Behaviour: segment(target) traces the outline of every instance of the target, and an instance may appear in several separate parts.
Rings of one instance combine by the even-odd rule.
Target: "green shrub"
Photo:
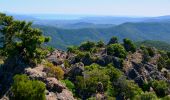
[[[120,70],[114,67],[110,64],[107,66],[106,73],[106,74],[110,76],[110,81],[112,81],[110,82],[115,81],[120,78],[123,74]]]
[[[139,95],[143,93],[142,89],[140,88],[139,87],[136,83],[135,85],[135,82],[131,80],[127,80],[124,78],[119,78],[121,79],[117,80],[115,84],[114,85],[114,86],[117,90],[119,94],[124,95],[127,100],[128,98],[132,99],[137,95]]]
[[[170,59],[166,60],[166,68],[169,69],[170,69]]]
[[[166,96],[160,99],[161,100],[170,100],[170,96],[168,96],[170,95]]]
[[[112,44],[108,46],[107,49],[107,54],[110,55],[115,56],[121,58],[125,58],[127,54],[124,48],[121,44]]]
[[[100,48],[105,46],[104,42],[102,41],[98,41],[96,45],[96,46]]]
[[[78,51],[78,47],[74,46],[71,46],[67,48],[67,52],[72,53],[77,53]]]
[[[158,99],[155,93],[153,92],[146,92],[140,95],[138,95],[133,99],[136,100],[158,100]]]
[[[45,100],[45,84],[39,81],[33,80],[31,80],[27,77],[29,76],[23,75],[15,75],[14,78],[14,83],[12,84],[12,88],[11,88],[13,95],[12,99],[13,98],[15,100]]]
[[[53,77],[54,77],[58,79],[63,79],[64,75],[64,72],[61,67],[56,66],[55,67],[52,63],[48,62],[46,64],[46,71],[48,71],[47,75]]]
[[[81,50],[86,51],[90,51],[94,46],[95,48],[95,43],[93,42],[88,41],[83,43],[82,43],[79,48]]]
[[[68,89],[74,93],[75,91],[75,86],[72,82],[67,79],[66,80],[62,80],[62,81],[66,86]]]
[[[155,80],[151,82],[151,85],[156,93],[158,97],[163,97],[167,95],[167,93],[169,86],[168,88],[168,83],[165,81],[161,80],[157,81],[159,80]]]
[[[108,45],[113,44],[119,43],[118,42],[118,38],[113,36],[108,43]]]
[[[161,72],[162,68],[165,68],[166,66],[166,60],[162,57],[160,57],[157,62],[159,62],[157,64],[159,72],[160,70]]]
[[[124,47],[127,52],[132,51],[130,52],[135,52],[136,50],[136,48],[132,41],[128,39],[124,39],[123,41],[124,43]]]

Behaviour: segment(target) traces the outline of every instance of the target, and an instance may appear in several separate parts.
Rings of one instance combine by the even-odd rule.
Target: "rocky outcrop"
[[[81,63],[77,63],[73,65],[72,65],[71,69],[72,68],[67,74],[71,79],[69,80],[75,81],[76,80],[76,76],[83,76],[84,66],[84,64],[80,62]]]
[[[41,81],[45,83],[46,85],[46,99],[49,100],[74,100],[74,98],[72,92],[68,90],[66,86],[58,80],[56,78],[52,77],[47,77],[47,73],[45,72],[44,67],[43,65],[38,65],[37,67],[33,68],[26,68],[25,70],[25,74],[26,74],[32,79],[40,80]]]
[[[53,64],[57,66],[58,65],[64,64],[63,63],[64,61],[68,56],[66,52],[60,50],[56,50],[54,51],[50,54],[49,54],[47,58],[48,60],[49,61],[53,63]]]

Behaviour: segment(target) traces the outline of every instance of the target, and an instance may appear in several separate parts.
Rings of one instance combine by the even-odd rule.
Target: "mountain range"
[[[67,15],[69,16],[63,15],[48,15],[50,16],[44,15],[24,15],[10,14],[16,19],[20,20],[33,21],[34,25],[34,27],[39,28],[43,31],[44,35],[49,36],[53,39],[51,41],[48,45],[65,50],[67,46],[74,45],[80,45],[81,42],[89,40],[92,41],[96,41],[103,40],[106,44],[112,36],[116,36],[120,39],[120,43],[124,38],[129,38],[135,42],[147,40],[160,41],[164,42],[169,43],[170,37],[170,16],[150,17],[131,17],[99,16],[79,16]]]

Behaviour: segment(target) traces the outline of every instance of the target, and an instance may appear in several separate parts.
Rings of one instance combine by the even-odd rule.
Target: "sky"
[[[70,14],[75,15],[73,14],[82,15],[102,15],[125,16],[157,16],[170,15],[170,0],[0,0],[0,12],[7,12],[21,14],[65,14],[69,15]]]

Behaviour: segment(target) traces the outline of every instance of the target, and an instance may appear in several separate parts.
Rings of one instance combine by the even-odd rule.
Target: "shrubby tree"
[[[165,81],[161,80],[157,81],[159,80],[155,80],[151,82],[151,85],[156,93],[158,97],[163,97],[167,95],[167,90],[168,92],[169,87],[168,83]]]
[[[125,50],[129,52],[129,51],[134,52],[136,51],[136,47],[135,46],[131,40],[126,38],[126,39],[123,40],[124,44],[123,43]]]
[[[28,76],[24,75],[15,75],[14,78],[14,84],[13,82],[12,87],[11,89],[13,94],[12,99],[15,100],[45,100],[45,84],[43,82],[34,80],[30,80]]]
[[[81,50],[86,51],[90,51],[94,46],[95,48],[95,44],[96,43],[89,41],[82,43],[79,48]]]
[[[126,52],[124,48],[121,44],[112,44],[108,46],[107,49],[107,54],[110,55],[115,56],[121,58],[126,58],[127,53]]]
[[[59,80],[64,78],[64,72],[61,67],[53,65],[52,63],[48,62],[47,61],[45,70],[47,71],[47,75],[51,77],[55,77],[55,78],[59,79]]]
[[[75,91],[75,86],[72,82],[67,79],[66,80],[62,80],[62,81],[66,86],[68,89],[74,93]]]
[[[158,100],[158,99],[155,93],[153,92],[146,92],[140,95],[135,96],[134,100]]]
[[[24,62],[29,63],[33,63],[35,64],[41,62],[41,61],[46,55],[46,49],[42,47],[42,44],[45,42],[47,42],[51,39],[42,35],[42,31],[36,28],[32,28],[32,24],[31,22],[19,21],[13,19],[13,17],[9,16],[4,15],[6,14],[0,14],[0,21],[1,19],[0,27],[0,31],[2,35],[1,40],[2,47],[3,51],[3,55],[7,57],[8,58],[12,58],[12,60],[16,60],[23,59]]]
[[[118,38],[114,36],[113,36],[108,43],[108,45],[118,43]]]
[[[100,48],[105,46],[104,42],[102,41],[98,41],[96,45],[97,47],[101,47]]]
[[[135,85],[135,82],[131,80],[126,80],[126,79],[122,77],[123,78],[121,78],[115,82],[114,81],[114,85],[117,90],[119,94],[120,95],[124,96],[127,100],[128,98],[132,99],[137,95],[139,95],[143,93],[142,89],[140,88],[139,87],[136,83]]]

